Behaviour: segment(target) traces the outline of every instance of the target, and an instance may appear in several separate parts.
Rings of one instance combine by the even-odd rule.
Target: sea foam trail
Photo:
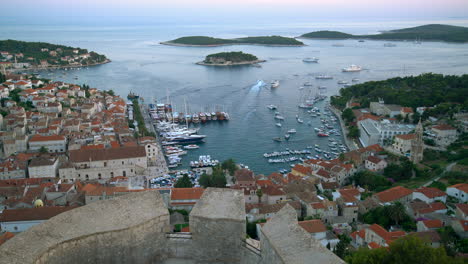
[[[261,80],[258,80],[256,84],[253,86],[252,87],[250,91],[250,93],[254,93],[255,92],[259,93],[261,89],[265,84],[266,83]]]

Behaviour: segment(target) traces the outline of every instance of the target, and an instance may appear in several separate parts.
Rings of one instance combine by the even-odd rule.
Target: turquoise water
[[[271,166],[262,154],[287,148],[300,150],[315,143],[325,147],[328,140],[316,138],[313,128],[321,125],[319,118],[313,119],[297,108],[301,94],[300,86],[308,80],[315,86],[327,86],[327,95],[336,94],[339,88],[337,81],[358,78],[362,81],[379,80],[402,75],[414,75],[427,72],[450,74],[462,74],[468,71],[468,45],[433,42],[428,42],[418,45],[408,42],[396,42],[397,47],[391,48],[383,47],[384,41],[368,41],[361,43],[354,40],[303,40],[308,46],[298,47],[230,46],[206,48],[160,46],[159,42],[187,35],[208,35],[220,37],[239,37],[249,35],[277,35],[295,36],[311,31],[325,28],[341,30],[351,33],[370,33],[388,29],[424,24],[420,21],[388,23],[323,23],[240,25],[157,25],[114,27],[86,26],[0,26],[0,39],[8,38],[32,41],[43,41],[87,48],[107,55],[113,63],[85,69],[64,72],[59,70],[45,77],[81,84],[85,83],[100,89],[112,89],[125,98],[129,91],[140,94],[148,100],[159,99],[165,100],[167,90],[170,94],[171,101],[177,111],[184,111],[183,100],[187,99],[190,111],[195,112],[217,109],[223,109],[230,114],[232,121],[211,123],[201,126],[200,134],[207,134],[207,139],[200,149],[190,151],[189,155],[183,157],[185,163],[197,159],[199,155],[209,154],[214,158],[221,160],[232,158],[247,165],[257,173],[269,173],[289,166],[284,164]],[[194,65],[209,53],[240,50],[268,61],[260,68],[250,67],[214,68]],[[278,105],[278,109],[285,118],[282,129],[276,127],[272,112],[265,107],[270,104]],[[289,128],[295,128],[297,132],[288,143],[274,143],[272,137],[283,136]],[[258,80],[268,83],[276,79],[280,80],[281,86],[273,91],[267,88],[254,87]],[[359,73],[342,73],[340,69],[355,63],[367,69]],[[334,75],[334,80],[319,81],[312,77],[320,74]],[[304,57],[319,57],[321,61],[317,64],[301,62]],[[294,118],[298,114],[305,120],[303,125],[298,124]],[[345,47],[336,47],[332,45],[341,43]],[[463,25],[468,25],[466,21],[457,21]],[[314,122],[312,126],[307,126],[308,121]]]

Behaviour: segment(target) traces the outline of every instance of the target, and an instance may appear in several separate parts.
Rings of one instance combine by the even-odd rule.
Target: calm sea
[[[197,150],[191,150],[189,154],[183,157],[185,165],[199,156],[208,154],[219,160],[230,158],[249,166],[257,173],[267,174],[282,168],[289,168],[288,164],[269,165],[262,153],[288,148],[300,150],[317,143],[325,148],[329,140],[317,138],[312,128],[321,125],[320,121],[297,108],[303,90],[298,89],[306,82],[311,82],[315,87],[327,86],[326,95],[336,94],[339,89],[338,80],[350,81],[354,78],[359,78],[361,82],[429,72],[449,74],[462,74],[468,72],[468,45],[433,42],[425,42],[420,45],[409,42],[395,42],[396,47],[384,47],[385,41],[325,40],[302,40],[308,45],[304,47],[282,47],[236,46],[205,48],[159,46],[159,42],[189,35],[207,35],[219,37],[237,37],[259,35],[273,35],[296,36],[312,31],[326,29],[339,30],[351,33],[375,33],[379,31],[431,23],[446,23],[468,26],[466,21],[396,21],[346,23],[342,22],[279,23],[244,25],[176,25],[171,24],[136,26],[74,26],[53,25],[43,26],[21,25],[5,25],[0,27],[0,39],[14,39],[30,41],[41,41],[80,47],[106,54],[113,61],[111,63],[86,69],[45,73],[44,77],[81,84],[85,83],[100,89],[112,89],[125,98],[130,90],[141,95],[148,101],[157,99],[166,102],[167,94],[176,110],[184,111],[184,97],[191,112],[222,110],[229,112],[232,121],[220,123],[213,123],[201,126],[200,133],[207,135],[206,142]],[[268,61],[260,68],[252,67],[214,68],[194,65],[208,54],[222,51],[242,51],[253,54]],[[265,107],[274,103],[285,118],[282,128],[276,127],[272,112]],[[282,136],[292,127],[298,131],[288,142],[280,143],[273,142],[272,137]],[[269,84],[274,79],[280,80],[281,86],[273,91],[265,87],[258,89],[255,85],[259,79]],[[340,69],[351,64],[360,65],[366,69],[359,73],[342,73]],[[308,64],[301,61],[306,57],[320,57],[319,64]],[[334,80],[320,81],[312,78],[320,74],[332,75]],[[298,124],[295,119],[296,114],[304,120],[304,124]],[[311,120],[312,126],[306,125]]]

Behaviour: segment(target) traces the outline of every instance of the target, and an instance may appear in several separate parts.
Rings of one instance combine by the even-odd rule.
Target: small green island
[[[386,31],[379,34],[369,35],[354,35],[336,31],[317,31],[305,34],[299,37],[310,39],[361,39],[384,40],[413,41],[417,40],[419,41],[423,40],[428,41],[441,41],[463,43],[468,42],[468,28],[466,27],[438,24],[430,24],[416,27],[401,29]]]
[[[260,60],[255,56],[251,54],[245,53],[240,51],[236,52],[224,52],[213,54],[207,55],[204,61],[199,62],[195,64],[201,65],[210,66],[227,66],[246,65],[250,65],[265,62],[265,60]]]
[[[166,45],[181,46],[208,47],[228,45],[253,45],[276,46],[304,46],[304,43],[293,38],[278,36],[266,36],[250,37],[230,39],[226,39],[216,38],[204,36],[186,36],[188,37],[183,37],[170,41],[162,42],[160,43]]]
[[[110,60],[104,55],[85,49],[47,43],[41,42],[29,42],[13,40],[0,40],[0,69],[7,69],[17,70],[32,69],[57,68],[78,67],[91,66],[110,62]]]

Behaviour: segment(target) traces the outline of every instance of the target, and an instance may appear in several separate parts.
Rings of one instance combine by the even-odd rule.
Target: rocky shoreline
[[[209,66],[235,66],[248,65],[252,65],[260,63],[266,62],[266,60],[257,60],[253,61],[246,61],[233,63],[228,61],[229,62],[223,63],[206,63],[203,61],[195,63],[198,65]]]
[[[96,66],[106,64],[111,62],[111,60],[110,59],[106,59],[104,62],[94,63],[95,64],[81,65],[74,65],[60,66],[40,67],[33,67],[14,69],[10,69],[9,71],[13,72],[17,72],[35,70],[53,70],[69,68],[79,68]]]

